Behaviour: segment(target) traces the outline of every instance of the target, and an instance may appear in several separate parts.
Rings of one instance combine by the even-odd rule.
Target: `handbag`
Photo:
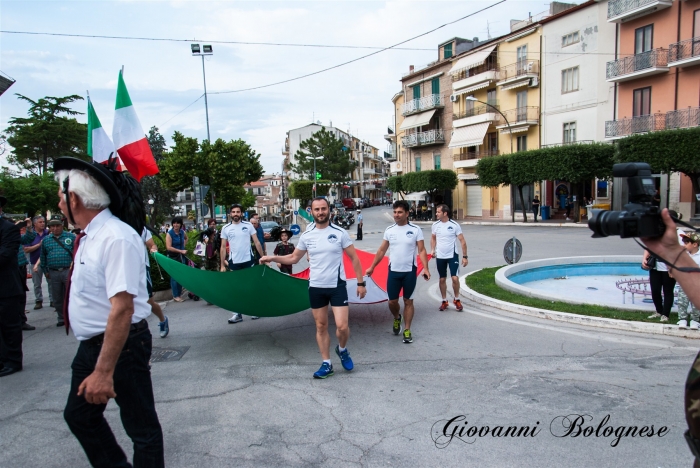
[[[197,241],[193,253],[198,256],[205,256],[206,252],[206,247],[204,243],[200,241]]]
[[[657,265],[657,258],[653,256],[649,256],[647,259],[646,264],[649,269],[655,269]]]

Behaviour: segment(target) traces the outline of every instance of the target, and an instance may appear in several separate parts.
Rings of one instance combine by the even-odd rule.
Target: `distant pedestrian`
[[[154,253],[158,251],[158,249],[153,240],[151,232],[145,227],[140,235],[147,251],[145,259],[148,298],[148,303],[151,307],[151,311],[159,320],[159,329],[160,337],[163,338],[167,337],[169,333],[169,321],[168,317],[164,315],[161,307],[154,299],[153,281],[151,275],[149,252]]]
[[[29,264],[31,269],[35,300],[34,310],[40,310],[43,306],[43,296],[42,285],[45,275],[43,271],[35,267],[40,258],[40,250],[43,239],[51,234],[46,227],[46,219],[42,216],[35,216],[33,219],[33,230],[36,234],[35,238],[29,245],[24,247],[24,251],[30,254]],[[52,292],[49,286],[49,291],[50,307],[54,307]],[[48,277],[47,282],[48,285]]]
[[[363,238],[363,216],[360,209],[358,209],[357,212],[357,224],[358,222],[357,229],[357,234],[356,239],[358,240],[362,240]]]
[[[64,327],[63,308],[64,300],[67,289],[69,271],[70,267],[73,262],[73,249],[76,236],[69,232],[63,231],[63,221],[60,217],[55,217],[50,220],[48,224],[51,234],[42,241],[39,265],[34,268],[40,267],[47,275],[54,300],[55,310],[57,317],[57,327]]]
[[[652,297],[656,312],[647,318],[659,318],[661,322],[667,322],[670,316],[670,312],[674,302],[674,288],[677,281],[669,275],[667,265],[653,257],[645,249],[642,264],[642,268],[649,271],[650,288]],[[677,228],[678,242],[682,245],[681,231]],[[672,217],[677,217],[676,211],[669,211]]]
[[[570,220],[571,211],[573,207],[573,200],[572,196],[567,196],[569,197],[566,197],[565,205],[566,213],[566,221]]]
[[[205,270],[210,271],[219,271],[220,267],[220,262],[219,251],[221,242],[219,234],[216,227],[216,220],[212,218],[207,221],[207,229],[203,231],[200,235],[201,242],[205,243],[205,253],[204,258],[205,262]]]
[[[532,209],[534,218],[534,222],[538,222],[537,218],[539,213],[540,206],[540,202],[539,198],[536,194],[532,202]]]
[[[19,271],[23,286],[27,290],[26,282],[28,274],[27,272],[28,258],[28,254],[24,252],[24,247],[32,242],[36,235],[30,228],[32,224],[30,219],[28,218],[15,224],[20,230],[20,245],[17,255]],[[30,331],[35,329],[35,327],[28,324],[27,313],[29,312],[24,308],[22,316],[22,330]]]
[[[677,286],[678,292],[678,296],[677,300],[679,321],[678,322],[679,328],[684,328],[688,327],[688,318],[690,315],[690,320],[689,329],[698,330],[700,325],[700,312],[697,307],[690,302],[686,293],[680,286]],[[698,265],[700,265],[700,235],[696,232],[688,232],[680,235],[685,248],[689,254]],[[669,270],[669,275],[673,278],[673,272]],[[690,314],[687,312],[690,307]]]
[[[172,228],[166,233],[166,252],[168,257],[182,263],[186,263],[186,253],[187,255],[186,245],[188,240],[187,235],[182,228],[183,224],[183,219],[179,217],[172,218]],[[170,281],[174,302],[182,302],[186,299],[183,296],[183,288],[175,279],[171,277]]]

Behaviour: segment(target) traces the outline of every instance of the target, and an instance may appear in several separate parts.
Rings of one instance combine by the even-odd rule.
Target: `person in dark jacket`
[[[294,252],[295,246],[290,242],[288,242],[291,238],[293,234],[289,229],[283,228],[280,232],[280,241],[277,245],[274,250],[274,255],[281,256],[288,255]],[[281,272],[287,274],[293,274],[293,265],[284,265],[280,263],[276,263]]]
[[[19,274],[18,257],[21,236],[19,227],[9,220],[3,217],[3,208],[7,202],[7,198],[0,196],[0,283],[3,287],[0,287],[0,377],[7,376],[22,370],[23,364],[22,341],[22,319],[26,297],[26,292]]]

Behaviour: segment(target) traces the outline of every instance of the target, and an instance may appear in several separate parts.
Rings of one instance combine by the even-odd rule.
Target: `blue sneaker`
[[[325,362],[324,361],[318,371],[316,371],[313,375],[314,378],[319,379],[324,379],[334,374],[332,364],[329,364]]]
[[[338,355],[341,360],[342,365],[345,370],[349,371],[353,370],[354,366],[353,362],[351,358],[347,349],[341,352],[339,350],[339,345],[337,345],[335,349],[336,354]]]
[[[168,318],[169,317],[165,316],[165,321],[163,322],[159,322],[160,334],[160,338],[165,338],[169,333],[169,323]]]

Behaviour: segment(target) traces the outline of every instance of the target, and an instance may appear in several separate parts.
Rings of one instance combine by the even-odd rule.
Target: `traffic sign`
[[[311,213],[311,208],[309,207],[307,207],[306,210],[307,213]]]
[[[296,210],[293,211],[294,216],[298,216],[299,212]]]
[[[201,205],[201,216],[205,217],[206,216],[209,214],[209,208],[207,204],[203,203]]]
[[[301,231],[300,225],[294,224],[290,226],[290,230],[292,231],[293,235],[298,235]]]
[[[503,251],[504,259],[508,264],[512,264],[517,263],[520,259],[522,255],[522,245],[520,241],[514,237],[512,239],[507,241],[504,247]]]

